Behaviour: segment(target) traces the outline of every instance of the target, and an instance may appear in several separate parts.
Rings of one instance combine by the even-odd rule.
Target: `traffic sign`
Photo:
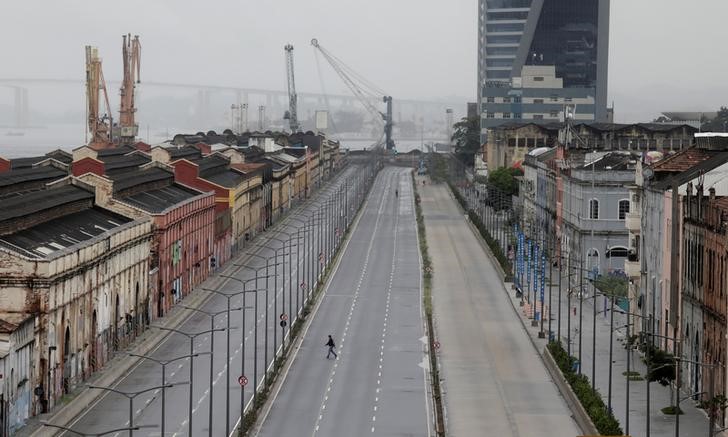
[[[287,322],[285,320],[281,320],[280,323],[279,323],[282,328],[285,328],[287,326]]]
[[[307,289],[306,288],[306,284],[305,282],[301,282],[300,284],[300,288],[303,290]]]
[[[280,320],[284,321],[287,320],[288,320],[288,318],[287,314],[283,313],[281,313],[280,317],[279,315]]]
[[[238,379],[238,381],[239,385],[243,387],[247,385],[248,383],[248,379],[245,375],[241,375]]]
[[[440,347],[440,342],[438,341],[434,341],[433,345],[434,347],[434,349],[438,350]]]

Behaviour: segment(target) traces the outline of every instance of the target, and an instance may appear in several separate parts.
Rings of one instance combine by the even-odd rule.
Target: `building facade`
[[[114,351],[124,347],[140,332],[133,320],[149,319],[148,294],[149,258],[152,237],[151,220],[137,220],[117,214],[96,204],[94,188],[71,177],[56,182],[49,188],[4,199],[0,222],[0,318],[25,313],[35,315],[35,325],[31,385],[42,394],[33,396],[32,407],[34,412],[44,411],[105,363]]]
[[[524,88],[523,77],[534,77],[541,85],[534,89],[548,90],[545,95],[547,100],[540,104],[562,104],[559,112],[575,98],[589,100],[591,119],[607,122],[607,77],[610,0],[478,0],[478,78],[477,89],[483,129],[509,120],[502,115],[518,113],[524,118],[524,112],[499,110],[495,106],[505,102],[487,101],[488,97],[504,97],[493,95],[487,89],[500,89],[505,96],[517,97],[509,92]],[[554,76],[537,73],[533,75],[525,67],[551,67]],[[525,114],[545,114],[534,111]],[[495,114],[488,119],[489,112]],[[501,118],[495,118],[496,114],[501,114]]]

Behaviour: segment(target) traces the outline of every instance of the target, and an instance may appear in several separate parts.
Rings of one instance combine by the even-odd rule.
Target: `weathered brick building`
[[[710,369],[690,363],[683,364],[684,382],[695,392],[704,391],[709,392],[710,382],[713,377],[713,388],[715,395],[724,395],[726,386],[726,314],[728,310],[728,294],[726,289],[728,253],[728,198],[717,198],[712,187],[707,196],[703,191],[703,185],[698,185],[695,191],[690,183],[684,200],[683,219],[683,258],[682,275],[683,279],[682,304],[683,333],[684,337],[683,356],[690,360],[716,366],[712,376]]]
[[[31,367],[31,387],[42,387],[42,395],[33,397],[34,412],[44,409],[106,362],[114,348],[122,347],[137,334],[132,321],[141,317],[148,317],[149,308],[143,306],[148,300],[149,255],[152,237],[151,221],[147,219],[137,220],[115,213],[98,205],[94,188],[74,178],[68,177],[50,184],[45,190],[20,193],[3,198],[0,216],[0,319],[25,314],[34,314],[34,344]]]
[[[111,210],[129,217],[140,218],[149,217],[153,222],[154,237],[151,250],[149,281],[150,309],[152,317],[161,317],[180,299],[188,294],[209,276],[214,236],[215,204],[213,191],[204,193],[175,182],[173,168],[155,161],[130,171],[111,175],[96,174],[89,172],[78,178],[96,187],[97,203]]]

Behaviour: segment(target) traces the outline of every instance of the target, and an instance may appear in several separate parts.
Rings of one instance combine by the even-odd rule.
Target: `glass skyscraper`
[[[607,121],[607,78],[609,11],[609,0],[479,0],[478,89],[483,128],[515,119],[557,121],[562,115],[567,104],[580,120]]]

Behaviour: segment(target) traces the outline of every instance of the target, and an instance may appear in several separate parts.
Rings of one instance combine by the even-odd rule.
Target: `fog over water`
[[[26,129],[23,136],[14,136],[14,91],[0,80],[0,155],[17,156],[60,147],[71,148],[84,142],[84,45],[99,47],[113,112],[118,117],[118,81],[121,77],[121,34],[139,34],[142,42],[141,79],[138,119],[141,139],[160,140],[170,133],[227,128],[226,115],[235,98],[220,93],[212,106],[211,122],[199,127],[189,121],[194,118],[194,90],[159,91],[144,87],[145,82],[185,83],[285,90],[286,78],[283,45],[290,43],[295,47],[296,80],[299,92],[351,94],[342,81],[322,59],[316,56],[309,42],[314,37],[355,71],[393,96],[396,102],[401,99],[448,100],[454,107],[456,120],[465,113],[465,102],[477,100],[477,0],[370,0],[365,2],[318,0],[233,1],[229,0],[129,0],[121,7],[119,2],[75,0],[57,2],[34,0],[1,0],[0,13],[4,19],[0,31],[0,78],[47,78],[70,79],[78,83],[29,85],[30,122],[37,127]],[[714,111],[728,103],[726,41],[728,37],[728,1],[722,0],[611,0],[609,101],[615,105],[615,119],[620,122],[647,122],[666,110]],[[419,123],[419,115],[395,110],[395,121]],[[426,125],[443,124],[445,115],[427,114]],[[402,145],[419,143],[410,137]]]

